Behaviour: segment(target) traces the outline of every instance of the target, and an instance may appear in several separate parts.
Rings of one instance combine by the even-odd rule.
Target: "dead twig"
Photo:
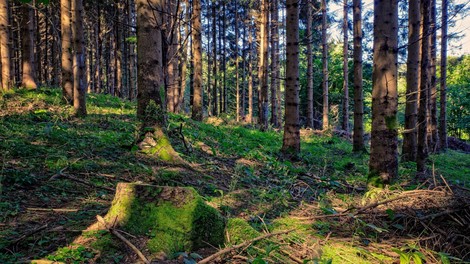
[[[33,235],[40,232],[48,227],[48,224],[46,224],[30,231],[18,238],[12,241],[9,245],[12,245],[17,243],[24,239]]]
[[[213,254],[198,262],[198,264],[202,264],[209,263],[218,257],[228,253],[234,250],[248,246],[253,243],[257,241],[261,240],[274,236],[288,233],[293,231],[296,229],[291,229],[289,230],[276,232],[272,233],[268,233],[253,239],[249,240],[237,245],[223,249]]]
[[[36,211],[53,212],[76,212],[79,210],[77,209],[71,209],[63,208],[65,209],[59,208],[26,208],[26,210],[31,211]]]
[[[104,218],[99,215],[96,216],[96,217],[99,222],[110,232],[122,241],[135,252],[144,263],[149,264],[150,262],[140,250],[128,240],[123,236],[115,229],[114,228],[114,222],[113,225],[109,226],[104,219]]]

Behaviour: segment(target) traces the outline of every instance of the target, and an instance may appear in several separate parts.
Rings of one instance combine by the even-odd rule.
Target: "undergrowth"
[[[312,133],[302,134],[300,161],[285,161],[279,154],[282,142],[282,134],[274,128],[262,133],[251,125],[238,125],[229,120],[212,118],[205,122],[196,122],[183,115],[170,114],[167,128],[175,148],[185,160],[194,165],[197,173],[190,173],[162,165],[136,151],[135,144],[139,123],[135,116],[136,104],[106,95],[89,94],[87,100],[88,117],[81,119],[73,118],[73,108],[62,105],[60,89],[43,89],[36,91],[20,90],[0,96],[0,223],[0,263],[6,263],[44,257],[61,248],[51,259],[63,261],[83,261],[95,257],[94,253],[80,247],[67,247],[78,234],[69,232],[56,236],[40,234],[26,237],[12,245],[12,240],[45,223],[52,227],[60,226],[67,230],[81,230],[94,221],[95,215],[108,208],[113,194],[100,187],[114,187],[118,181],[140,181],[165,185],[191,185],[204,195],[205,200],[219,209],[237,228],[250,226],[249,237],[267,230],[290,226],[298,227],[298,234],[286,237],[295,245],[324,240],[332,231],[342,227],[321,220],[306,226],[289,221],[289,214],[298,209],[305,202],[316,202],[324,213],[336,213],[335,204],[351,204],[364,194],[356,191],[365,186],[368,170],[368,153],[353,153],[351,143],[337,136],[324,136]],[[354,263],[367,263],[390,262],[390,257],[367,251],[362,248],[335,241],[324,245],[321,250],[312,254],[311,261],[319,263],[343,263],[345,258]],[[446,153],[431,156],[429,166],[435,175],[442,176],[449,182],[467,186],[470,173],[470,155],[451,150]],[[268,243],[250,249],[250,261],[281,260],[280,248]],[[408,188],[402,184],[411,180],[415,173],[415,163],[404,163],[399,165],[400,178],[390,189]],[[30,211],[31,207],[52,208],[74,208],[78,211],[61,213]],[[85,179],[99,188],[94,188],[60,177],[61,173]],[[124,262],[124,256],[118,254],[104,259]],[[232,242],[238,241],[242,234],[233,234]],[[299,234],[310,239],[298,239]],[[185,144],[181,138],[184,134]]]

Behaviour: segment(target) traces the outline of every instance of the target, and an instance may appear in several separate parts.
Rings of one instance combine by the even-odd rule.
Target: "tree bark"
[[[259,70],[258,74],[259,78],[259,99],[258,97],[259,106],[258,104],[259,114],[258,112],[259,117],[258,122],[262,131],[266,130],[268,127],[268,36],[268,32],[269,0],[261,0],[260,12],[260,25],[259,29],[260,35],[259,60],[259,64],[258,66]]]
[[[428,103],[428,92],[430,88],[431,81],[430,74],[430,44],[431,40],[430,33],[430,17],[431,9],[429,1],[421,1],[422,26],[423,34],[422,33],[421,50],[421,74],[419,95],[418,118],[418,131],[417,162],[417,170],[418,174],[423,174],[426,170],[426,163],[428,155],[427,136],[427,116],[429,104]]]
[[[448,21],[448,0],[442,0],[442,5],[441,38],[441,57],[440,74],[441,72],[440,81],[440,108],[439,129],[440,151],[445,151],[448,147],[447,135],[446,106],[446,95],[447,87],[446,83],[447,73],[447,43],[448,37],[447,33]]]
[[[363,93],[363,84],[362,61],[362,0],[353,0],[353,20],[354,50],[353,49],[354,69],[354,117],[353,140],[353,151],[357,152],[365,150],[364,139],[363,140],[364,135],[363,120],[364,111],[363,100],[364,102]]]
[[[235,0],[235,23],[234,27],[235,33],[235,68],[236,96],[236,121],[240,123],[240,117],[242,116],[241,111],[240,102],[241,102],[240,98],[239,75],[239,57],[238,52],[239,54],[238,47],[238,42],[239,34],[238,23],[239,19],[238,10],[238,2],[239,1]]]
[[[280,85],[279,78],[280,74],[279,65],[279,23],[278,10],[279,6],[278,4],[278,0],[271,0],[271,13],[270,11],[271,18],[271,124],[275,127],[280,127],[279,119],[278,114],[280,106],[278,103],[277,98],[279,96],[278,91]]]
[[[343,58],[343,93],[344,93],[343,97],[342,130],[349,132],[349,93],[348,74],[349,70],[348,69],[348,0],[343,0]]]
[[[390,183],[398,174],[398,155],[397,148],[398,144],[397,135],[398,124],[397,117],[397,73],[398,17],[398,0],[384,1],[375,0],[374,3],[374,29],[373,80],[372,103],[372,120],[371,143],[370,160],[369,164],[370,170],[368,179],[368,183],[373,186],[382,187],[386,184]]]
[[[73,104],[75,111],[75,116],[84,116],[87,114],[86,105],[86,86],[85,63],[85,47],[83,29],[83,4],[82,0],[72,0],[72,25],[73,23],[72,37],[74,49],[73,62],[73,88],[74,100]]]
[[[248,35],[248,76],[248,114],[246,118],[246,122],[248,123],[252,123],[253,121],[253,38],[252,34],[253,26],[251,22],[249,22]]]
[[[287,14],[286,29],[286,70],[285,111],[285,120],[282,152],[290,158],[297,157],[300,151],[299,112],[299,48],[298,44],[299,40],[299,8],[297,0],[287,0],[286,3]]]
[[[192,61],[193,69],[193,86],[192,115],[192,119],[199,121],[202,121],[203,117],[202,96],[203,96],[202,89],[202,37],[201,30],[202,32],[201,21],[201,4],[200,0],[192,0],[193,9],[192,22],[192,55],[193,63]]]
[[[306,29],[307,39],[307,93],[307,127],[314,128],[314,111],[313,88],[314,84],[313,79],[313,55],[312,51],[313,39],[313,30],[312,32],[313,17],[312,4],[309,0],[307,3],[307,25]]]
[[[408,12],[409,17],[408,34],[408,53],[407,62],[406,85],[407,86],[406,93],[405,120],[405,129],[403,136],[402,161],[416,161],[417,147],[417,107],[419,78],[420,56],[420,0],[410,0]]]
[[[21,7],[21,13],[22,17],[21,21],[22,43],[22,82],[21,87],[29,89],[37,89],[35,66],[34,51],[34,9],[24,2]]]
[[[216,1],[212,1],[212,38],[213,42],[212,51],[212,71],[213,77],[212,98],[213,107],[212,114],[215,116],[219,115],[218,114],[217,91],[218,87],[217,82],[218,78],[217,73],[217,29],[216,27],[217,23],[216,16],[217,10],[216,5],[217,5]]]
[[[73,62],[72,58],[71,25],[71,0],[61,0],[61,36],[62,34],[61,42],[62,54],[61,52],[62,70],[62,96],[66,103],[71,104],[73,103],[73,84],[72,80],[73,76]]]
[[[436,19],[436,0],[431,0],[430,28],[431,39],[430,50],[431,53],[430,58],[431,58],[430,65],[430,78],[431,80],[429,94],[429,116],[430,116],[428,125],[429,129],[428,134],[429,144],[429,149],[430,153],[438,152],[438,145],[439,141],[438,136],[437,103],[437,79],[436,74],[437,52],[437,37],[436,30],[437,32]]]
[[[1,87],[3,91],[7,91],[7,90],[11,89],[11,60],[9,42],[10,44],[9,16],[10,12],[9,11],[9,0],[0,0],[0,45],[1,67]]]
[[[329,105],[328,99],[329,95],[328,80],[329,76],[328,67],[328,54],[327,31],[327,11],[326,0],[321,0],[322,20],[322,68],[323,80],[322,84],[323,92],[323,103],[322,120],[323,122],[322,129],[326,131],[329,127]]]

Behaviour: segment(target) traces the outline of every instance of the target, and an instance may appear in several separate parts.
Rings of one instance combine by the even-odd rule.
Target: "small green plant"
[[[68,263],[84,263],[95,256],[95,253],[91,251],[83,246],[78,246],[76,247],[64,247],[57,250],[55,254],[47,256],[47,259],[50,260],[56,261],[60,261]]]
[[[400,264],[408,264],[412,263],[412,261],[416,264],[422,264],[424,260],[426,262],[426,258],[423,253],[420,252],[418,248],[414,245],[408,245],[410,246],[401,247],[400,249],[394,248],[391,250],[400,255]]]

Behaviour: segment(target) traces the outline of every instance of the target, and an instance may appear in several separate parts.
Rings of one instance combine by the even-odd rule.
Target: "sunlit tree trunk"
[[[322,84],[323,92],[323,103],[322,120],[323,124],[322,126],[323,130],[329,129],[329,103],[328,96],[329,98],[328,83],[329,74],[328,69],[328,54],[327,31],[327,11],[326,0],[321,0],[322,20],[322,69],[323,80]]]
[[[313,88],[314,84],[313,79],[313,55],[312,51],[313,39],[313,33],[312,29],[313,17],[312,4],[309,0],[307,3],[307,24],[306,28],[307,40],[307,123],[307,127],[312,128],[314,127],[314,113]]]
[[[372,114],[372,120],[371,143],[368,184],[375,186],[382,187],[398,176],[398,155],[397,148],[398,144],[397,133],[398,126],[397,115],[397,83],[398,73],[397,68],[398,22],[398,0],[391,0],[389,1],[374,1],[374,48],[373,61],[374,65],[373,69]]]
[[[286,51],[286,70],[285,111],[285,120],[283,141],[282,152],[289,157],[295,157],[300,153],[299,112],[299,43],[299,9],[298,0],[287,0],[286,3],[287,14],[286,29],[286,42],[287,46]]]
[[[22,43],[22,82],[21,86],[28,89],[37,89],[35,66],[34,51],[34,11],[32,7],[25,3],[21,5],[21,14],[22,16],[21,21]]]
[[[440,107],[439,130],[440,150],[445,151],[448,147],[447,135],[446,106],[446,93],[447,87],[446,83],[447,73],[447,41],[448,37],[447,33],[448,21],[448,0],[442,0],[442,5],[441,38],[441,57],[440,74],[441,72],[440,81]]]
[[[275,128],[280,126],[278,114],[278,108],[281,106],[278,104],[277,97],[279,96],[278,91],[280,85],[279,76],[280,78],[279,61],[279,23],[278,10],[279,6],[278,4],[278,0],[272,0],[271,3],[271,13],[270,11],[271,19],[271,81],[271,123]]]
[[[343,3],[343,94],[343,102],[342,125],[342,129],[349,132],[349,93],[348,74],[349,70],[348,69],[348,0],[344,0]]]
[[[73,104],[75,111],[75,116],[84,116],[87,114],[86,105],[86,87],[85,62],[85,47],[83,29],[83,4],[82,0],[72,0],[72,38],[74,51],[73,58],[73,88],[74,100]]]
[[[403,136],[402,161],[416,161],[417,141],[417,107],[419,79],[420,53],[420,0],[410,0],[408,14],[409,14],[408,35],[408,53],[407,62],[406,85],[407,86],[406,93],[405,120],[405,129]]]
[[[192,0],[192,5],[193,10],[192,19],[192,48],[193,82],[193,86],[192,115],[192,119],[199,121],[202,121],[203,117],[202,92],[202,38],[201,30],[202,32],[201,19],[201,4],[200,0]]]
[[[426,163],[428,155],[427,136],[427,114],[429,109],[428,98],[431,81],[430,70],[430,44],[431,40],[430,31],[430,19],[431,9],[430,2],[426,1],[421,1],[422,27],[422,32],[423,30],[421,45],[421,72],[419,96],[418,117],[418,132],[417,161],[416,159],[418,175],[426,172]]]
[[[72,80],[73,76],[73,62],[72,58],[71,25],[71,0],[61,0],[61,47],[62,51],[61,55],[62,67],[62,95],[64,99],[68,104],[72,104],[73,100],[73,84]]]
[[[258,100],[259,104],[258,106],[259,116],[258,122],[262,131],[266,130],[268,126],[268,33],[269,21],[268,23],[269,11],[269,0],[261,0],[260,7],[260,19],[259,34],[260,38],[259,55],[258,71],[259,85],[259,96]]]
[[[364,112],[363,84],[362,63],[362,0],[353,0],[353,27],[354,47],[353,51],[354,69],[354,117],[353,140],[353,151],[362,151],[365,149],[363,136],[364,136],[363,118]]]
[[[0,0],[0,45],[1,67],[1,85],[2,90],[6,91],[11,88],[11,60],[9,42],[10,44],[9,15],[9,0]]]

